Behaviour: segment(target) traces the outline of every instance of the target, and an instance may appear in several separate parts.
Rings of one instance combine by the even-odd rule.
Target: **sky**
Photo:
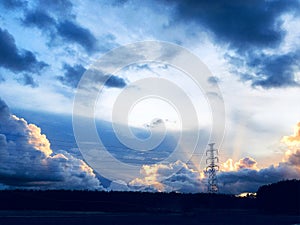
[[[209,142],[217,142],[220,170],[218,180],[220,192],[227,193],[255,192],[260,185],[285,179],[300,178],[300,96],[300,2],[279,0],[230,1],[156,0],[151,1],[117,0],[110,1],[74,0],[7,0],[0,3],[0,188],[81,189],[152,191],[205,192],[207,180],[205,169],[205,151]]]

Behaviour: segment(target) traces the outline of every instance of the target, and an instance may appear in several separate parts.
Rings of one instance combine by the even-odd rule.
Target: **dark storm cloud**
[[[69,20],[67,20],[57,25],[57,32],[63,39],[67,41],[76,43],[82,46],[86,51],[91,52],[97,50],[97,40],[89,30],[80,26],[77,24]]]
[[[16,45],[14,37],[6,30],[4,30],[0,28],[0,66],[5,68],[13,72],[28,72],[39,73],[43,68],[47,66],[47,64],[41,61],[38,61],[35,55],[31,52],[27,50],[19,49]]]
[[[294,75],[295,67],[298,63],[295,59],[299,58],[299,54],[290,53],[283,55],[260,55],[261,50],[271,48],[277,48],[285,36],[285,32],[281,27],[282,23],[281,16],[287,13],[295,15],[300,12],[300,1],[289,1],[279,0],[269,1],[251,0],[241,1],[237,0],[229,1],[224,0],[214,1],[196,1],[190,0],[186,1],[166,0],[165,2],[173,4],[176,10],[174,17],[174,21],[180,21],[186,23],[191,21],[196,24],[201,28],[207,29],[217,43],[229,45],[229,49],[234,50],[238,59],[229,61],[236,67],[240,66],[244,61],[246,68],[254,69],[254,74],[247,74],[235,71],[242,79],[251,81],[252,86],[260,86],[264,88],[281,87],[293,86],[297,85]]]
[[[82,65],[78,64],[72,66],[68,64],[64,64],[63,69],[65,72],[63,76],[59,76],[58,78],[63,84],[71,87],[76,88],[82,76],[86,71],[86,70]],[[92,70],[88,71],[89,75],[88,76],[90,80],[90,82],[95,83],[101,83],[105,82],[105,86],[109,88],[122,88],[126,86],[126,83],[124,79],[120,77],[113,75],[105,75],[102,73],[98,71]]]
[[[233,47],[239,50],[248,50],[249,47],[273,47],[281,42],[284,33],[280,28],[280,21],[277,19],[286,12],[299,10],[299,1],[289,1],[279,0],[271,1],[251,0],[241,1],[237,0],[229,1],[224,0],[214,1],[197,0],[177,1],[171,1],[166,2],[175,2],[177,6],[176,20],[182,20],[191,19],[212,31],[217,41],[222,41],[228,43]]]

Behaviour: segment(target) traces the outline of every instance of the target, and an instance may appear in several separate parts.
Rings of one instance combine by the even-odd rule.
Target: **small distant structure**
[[[218,167],[219,160],[217,154],[218,156],[218,150],[214,148],[214,144],[216,143],[211,143],[209,144],[209,148],[210,149],[206,150],[206,157],[207,155],[206,162],[206,173],[208,177],[208,192],[211,193],[217,193],[218,191],[217,179],[216,174],[219,170],[219,165]]]
[[[253,192],[245,192],[235,195],[235,197],[246,198],[256,198],[257,197],[257,193]]]

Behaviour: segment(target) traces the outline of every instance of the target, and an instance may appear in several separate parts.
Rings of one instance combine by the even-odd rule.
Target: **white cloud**
[[[294,134],[290,136],[286,136],[282,139],[289,145],[284,159],[276,165],[271,165],[267,167],[259,169],[255,160],[250,157],[243,158],[235,162],[231,158],[221,165],[221,169],[217,176],[218,184],[220,193],[235,194],[246,192],[256,192],[260,186],[286,179],[300,179],[300,148],[299,150],[300,139],[298,139],[300,132],[299,123],[295,128]],[[143,177],[134,179],[126,185],[123,182],[122,186],[118,185],[116,190],[124,190],[145,191],[156,192],[154,191],[173,192],[171,191],[190,193],[207,191],[207,178],[204,171],[198,171],[189,167],[189,165],[180,161],[175,161],[177,162],[166,164],[161,164],[143,165],[140,172]],[[112,189],[116,186],[112,186],[110,188]],[[298,145],[294,145],[296,141]]]
[[[300,88],[260,90],[251,88],[249,83],[241,83],[238,79],[230,70],[223,56],[229,50],[224,46],[219,46],[204,32],[196,28],[197,24],[190,23],[170,24],[174,10],[172,5],[162,7],[158,4],[153,4],[146,2],[135,4],[130,1],[120,4],[112,5],[103,1],[81,1],[74,3],[74,14],[77,18],[78,23],[89,29],[100,39],[111,33],[116,43],[123,44],[152,39],[172,41],[186,47],[199,56],[219,79],[225,101],[227,124],[226,136],[221,151],[223,158],[231,158],[235,160],[249,155],[259,161],[260,165],[264,162],[265,167],[275,160],[279,161],[280,154],[275,155],[281,134],[288,131],[289,127],[299,119],[300,107],[298,103],[300,94]],[[56,76],[62,75],[60,69],[63,62],[74,64],[79,62],[85,66],[95,59],[84,53],[74,46],[68,47],[49,48],[46,37],[32,29],[25,29],[20,23],[21,12],[17,11],[4,14],[1,20],[2,26],[9,30],[16,40],[17,45],[24,49],[29,49],[37,54],[39,58],[52,66],[41,76],[35,76],[40,86],[34,89],[22,86],[9,78],[11,74],[6,74],[6,81],[0,84],[0,95],[13,107],[18,108],[70,114],[72,110],[72,102],[73,92],[60,86],[56,82]],[[299,28],[300,24],[294,16],[284,14],[282,28],[287,32],[279,48],[267,49],[273,53],[287,53],[299,47]],[[109,119],[111,115],[104,115],[110,110],[115,98],[110,97],[112,93],[106,93],[101,100],[103,107],[97,112],[102,118]],[[210,121],[209,110],[205,110],[205,105],[196,92],[195,101],[201,102],[196,107],[204,118],[202,121]],[[137,79],[146,74],[144,70],[142,74],[137,73]],[[186,85],[183,89],[189,91],[191,85]],[[3,146],[6,140],[2,138]],[[141,123],[149,120],[142,119]],[[181,79],[176,79],[181,83]]]
[[[226,162],[221,165],[221,171],[234,171],[242,169],[249,169],[256,170],[257,168],[257,163],[254,159],[250,157],[246,157],[241,159],[237,162],[234,163],[232,159],[228,159]]]
[[[24,188],[59,189],[101,189],[100,182],[96,177],[92,169],[83,161],[74,157],[70,154],[64,151],[54,154],[51,149],[49,140],[41,132],[40,128],[33,124],[29,124],[23,119],[11,114],[6,104],[0,98],[0,183],[6,187],[14,188],[19,187]]]
[[[146,191],[151,191],[153,190],[161,192],[170,192],[174,191],[179,192],[193,193],[198,192],[205,192],[205,182],[202,181],[199,172],[190,168],[184,163],[180,161],[176,161],[176,162],[168,164],[164,164],[144,165],[141,170],[141,174],[145,177],[141,178],[137,178],[131,181],[129,185],[133,190]],[[177,170],[179,172],[173,172]]]
[[[0,162],[0,182],[2,188],[21,187],[58,188],[81,189],[86,188],[97,189],[102,188],[92,169],[81,160],[64,151],[60,151],[55,154],[51,150],[49,141],[37,126],[28,123],[23,119],[11,114],[8,108],[4,102],[0,100]],[[250,157],[243,158],[235,162],[231,159],[227,160],[223,165],[222,170],[218,175],[219,188],[221,193],[230,193],[235,194],[243,192],[255,192],[259,186],[285,179],[300,178],[300,156],[299,143],[300,145],[299,132],[300,128],[299,123],[295,127],[294,134],[282,137],[282,142],[288,146],[284,160],[277,165],[272,165],[262,169],[258,169],[256,161]],[[152,191],[202,192],[206,192],[206,179],[204,173],[199,171],[180,161],[172,163],[162,164],[144,165],[141,170],[142,178],[137,178],[128,183],[113,182],[108,189],[113,190]]]

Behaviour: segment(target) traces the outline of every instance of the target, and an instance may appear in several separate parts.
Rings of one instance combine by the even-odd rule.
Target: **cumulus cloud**
[[[237,171],[237,170],[246,168],[249,169],[257,169],[257,163],[254,159],[250,157],[240,159],[238,162],[233,163],[235,162],[231,159],[228,159],[226,162],[221,165],[221,171]]]
[[[59,188],[70,189],[98,189],[102,188],[92,169],[80,159],[65,151],[58,151],[53,153],[49,141],[45,135],[41,134],[41,129],[33,124],[29,124],[23,119],[11,114],[6,104],[1,99],[0,104],[0,187],[7,188],[34,188],[55,189]],[[293,134],[289,136],[284,136],[282,140],[287,144],[288,150],[283,161],[265,168],[258,168],[257,163],[253,158],[247,157],[234,162],[232,159],[228,159],[225,163],[221,165],[221,169],[217,175],[219,190],[222,193],[238,194],[244,192],[255,192],[262,185],[279,181],[285,179],[300,179],[300,165],[299,132],[300,124],[298,123]],[[165,192],[182,192],[186,193],[207,192],[207,178],[204,171],[197,171],[188,164],[181,161],[177,161],[169,164],[159,164],[143,165],[140,172],[142,176],[134,179],[127,184],[121,181],[114,181],[108,189],[109,190]]]
[[[300,179],[300,150],[295,154],[291,155],[288,162],[281,162],[276,166],[272,165],[266,168],[261,169],[257,169],[255,160],[248,158],[242,159],[235,163],[228,159],[227,163],[231,161],[231,169],[219,171],[217,175],[218,184],[220,193],[235,194],[246,192],[256,192],[260,186],[271,183],[277,182],[284,179]],[[141,172],[144,178],[137,178],[131,181],[127,186],[123,186],[124,190],[144,191],[173,192],[171,191],[186,193],[207,192],[207,178],[204,172],[192,169],[186,164],[178,160],[177,162],[165,165],[163,164],[143,165]]]
[[[234,163],[232,159],[228,159],[221,167],[221,171],[218,175],[218,179],[221,190],[226,193],[232,193],[234,194],[244,192],[255,192],[259,186],[266,184],[277,182],[284,179],[300,179],[300,151],[299,147],[300,141],[300,122],[295,127],[294,134],[289,136],[284,136],[281,141],[287,145],[287,150],[285,153],[283,160],[276,165],[272,165],[266,168],[258,169],[257,166],[257,162],[253,159],[248,157],[240,160]]]
[[[295,150],[292,154],[291,153],[288,157],[288,163],[292,165],[297,165],[295,166],[300,167],[300,149]]]
[[[64,151],[61,151],[54,154],[50,146],[50,142],[44,134],[41,134],[41,129],[33,124],[29,124],[23,119],[11,114],[6,104],[0,98],[0,183],[5,186],[11,188],[29,188],[52,189],[101,189],[100,183],[93,171],[85,162]]]
[[[129,184],[130,188],[134,190],[145,191],[173,192],[172,191],[187,193],[204,192],[206,187],[204,182],[201,179],[201,174],[197,171],[188,167],[187,164],[180,161],[176,161],[176,162],[168,164],[162,164],[144,165],[141,170],[141,174],[145,177],[141,178],[137,178],[133,180]]]
[[[298,166],[300,169],[300,122],[298,122],[296,126],[294,128],[294,134],[293,134],[289,136],[284,136],[281,141],[288,146],[288,151],[285,152],[285,156],[284,161],[287,163]]]
[[[294,146],[300,144],[300,122],[295,126],[294,130],[294,134],[289,136],[285,136],[282,138],[282,142],[283,142],[289,146]]]
[[[218,180],[220,192],[227,193],[236,194],[246,192],[256,192],[259,186],[280,181],[286,179],[299,179],[300,177],[299,173],[300,173],[299,167],[292,165],[288,163],[279,163],[278,167],[273,165],[259,170],[248,169],[246,168],[235,171],[231,171],[221,172],[218,175]]]
[[[258,168],[257,163],[252,157],[246,157],[235,162],[231,159],[229,159],[220,166],[220,170],[217,174],[218,185],[220,193],[235,194],[246,192],[256,192],[260,186],[286,179],[300,179],[300,151],[299,146],[294,145],[295,140],[300,145],[299,134],[299,122],[295,128],[295,133],[290,136],[286,136],[283,138],[288,144],[293,143],[293,145],[289,145],[284,159],[276,165],[275,164],[265,168]],[[205,171],[198,171],[190,167],[188,163],[187,164],[180,161],[167,164],[161,164],[143,165],[140,172],[141,178],[134,179],[126,185],[125,183],[111,186],[110,189],[116,188],[120,190],[147,191],[153,192],[157,191],[162,192],[182,192],[186,193],[205,192],[207,191],[207,177]]]

